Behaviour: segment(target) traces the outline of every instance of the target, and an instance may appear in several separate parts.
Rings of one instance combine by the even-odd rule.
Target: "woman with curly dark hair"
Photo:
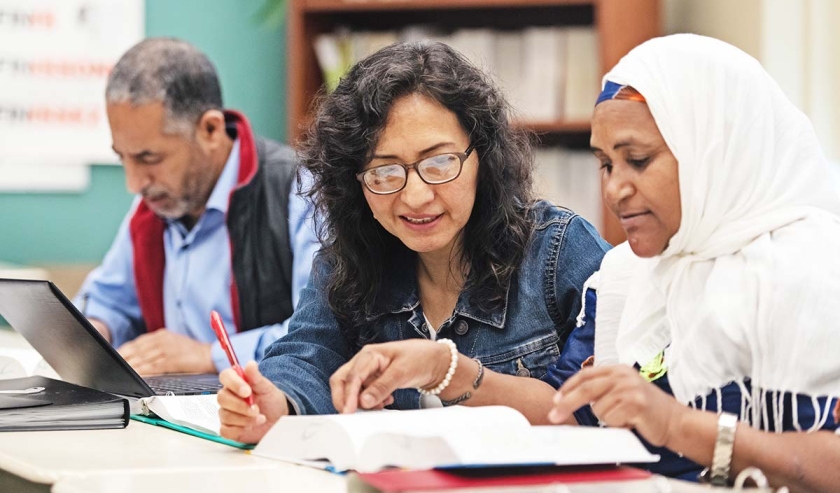
[[[229,370],[220,375],[225,388],[219,393],[223,435],[237,440],[256,441],[283,415],[346,412],[387,406],[400,409],[460,404],[475,405],[504,404],[518,409],[534,422],[545,422],[553,387],[539,380],[564,347],[579,312],[582,286],[609,248],[590,224],[570,211],[534,199],[532,192],[532,157],[528,135],[510,125],[508,104],[487,77],[451,48],[439,43],[410,43],[390,46],[358,63],[322,102],[301,151],[302,165],[312,176],[310,195],[322,219],[318,230],[324,245],[290,325],[289,334],[270,347],[259,367],[252,363],[245,368],[249,384]],[[252,394],[257,404],[249,407],[243,399]]]

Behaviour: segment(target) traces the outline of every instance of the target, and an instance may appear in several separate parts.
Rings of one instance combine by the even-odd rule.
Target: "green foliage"
[[[258,22],[270,27],[277,27],[283,24],[285,20],[287,0],[265,0],[263,5],[255,14],[255,18]]]

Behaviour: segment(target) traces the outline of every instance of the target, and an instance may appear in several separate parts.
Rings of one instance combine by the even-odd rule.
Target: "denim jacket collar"
[[[396,314],[416,311],[420,305],[415,266],[416,255],[412,255],[401,262],[401,267],[389,268],[383,274],[382,288],[375,304],[367,319],[371,321],[386,314]],[[465,290],[460,293],[453,315],[466,317],[499,329],[503,329],[505,324],[510,286],[510,279],[504,289],[504,302],[488,311],[480,309],[472,303],[472,294],[470,290]]]

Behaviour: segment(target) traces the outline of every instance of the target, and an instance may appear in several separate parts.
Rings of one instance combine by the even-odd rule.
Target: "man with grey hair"
[[[312,227],[311,207],[298,195],[294,154],[287,146],[254,135],[244,114],[223,109],[219,82],[214,66],[206,56],[188,43],[170,38],[151,38],[140,42],[123,55],[111,72],[106,89],[107,114],[113,139],[113,147],[124,167],[127,186],[136,198],[101,266],[89,274],[76,300],[82,311],[140,375],[171,373],[212,373],[229,365],[210,325],[210,312],[215,309],[222,315],[239,358],[259,360],[268,345],[286,332],[287,321],[308,278],[313,255],[318,247]]]

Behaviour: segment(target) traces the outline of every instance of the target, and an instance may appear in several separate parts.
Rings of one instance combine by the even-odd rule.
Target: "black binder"
[[[129,418],[129,404],[127,400],[107,393],[66,382],[38,376],[23,378],[0,380],[0,431],[30,431],[96,429],[115,429],[127,427]]]

